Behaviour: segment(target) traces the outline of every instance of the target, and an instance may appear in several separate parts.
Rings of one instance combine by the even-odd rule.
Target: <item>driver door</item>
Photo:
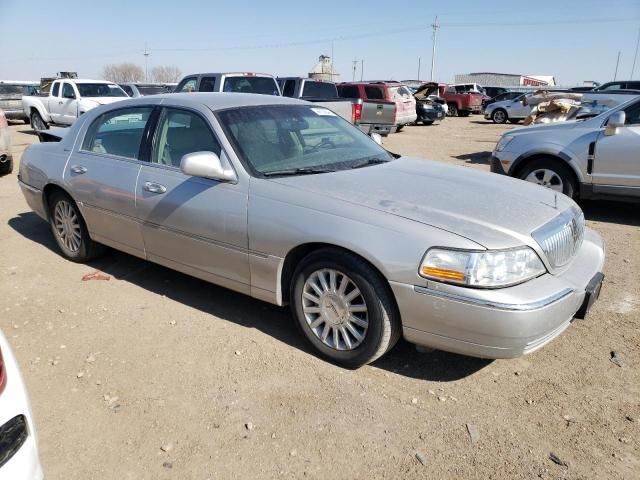
[[[136,188],[137,216],[142,221],[143,237],[148,259],[183,272],[244,293],[250,293],[250,279],[248,255],[247,212],[248,194],[246,185],[184,175],[180,169],[181,158],[186,154],[201,151],[211,151],[225,159],[221,147],[204,116],[195,111],[165,106],[161,112],[154,137],[150,162],[142,166]]]
[[[616,134],[608,136],[604,134],[604,128],[601,132],[596,143],[592,175],[594,187],[594,192],[607,193],[640,197],[640,102],[637,102],[624,109],[626,118],[624,127],[618,128]]]

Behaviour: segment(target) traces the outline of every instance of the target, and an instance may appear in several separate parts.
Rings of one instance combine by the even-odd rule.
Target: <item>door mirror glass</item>
[[[186,175],[207,178],[222,181],[232,181],[236,180],[235,173],[229,169],[225,169],[219,156],[212,152],[203,151],[186,154],[182,158],[180,164],[180,170]]]
[[[372,140],[375,142],[379,145],[382,145],[382,136],[379,134],[375,132],[373,132],[368,135],[372,138]]]
[[[624,126],[626,119],[626,115],[624,111],[617,111],[612,114],[609,118],[606,127],[605,131],[605,135],[611,136],[617,134],[617,129]]]

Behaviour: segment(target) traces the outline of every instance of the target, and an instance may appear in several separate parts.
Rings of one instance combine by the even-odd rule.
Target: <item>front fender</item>
[[[579,157],[571,150],[565,146],[549,143],[547,144],[542,144],[517,156],[510,166],[508,173],[512,175],[520,169],[529,159],[545,156],[553,157],[563,161],[571,167],[580,183],[584,183],[584,174],[580,166]]]

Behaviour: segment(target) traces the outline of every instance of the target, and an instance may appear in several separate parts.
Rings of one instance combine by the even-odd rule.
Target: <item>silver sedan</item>
[[[343,366],[356,367],[371,362],[392,348],[402,334],[410,342],[469,355],[493,358],[517,357],[537,349],[564,331],[575,316],[583,317],[600,292],[604,254],[602,238],[586,227],[581,209],[567,196],[519,180],[392,154],[328,109],[298,100],[260,95],[196,93],[153,96],[123,101],[86,112],[69,130],[48,132],[60,142],[35,144],[24,152],[18,182],[30,207],[49,223],[63,256],[82,263],[101,253],[106,245],[277,305],[289,304],[303,334],[322,355]]]

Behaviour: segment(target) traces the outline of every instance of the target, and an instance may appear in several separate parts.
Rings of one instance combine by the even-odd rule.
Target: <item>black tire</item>
[[[103,246],[93,241],[90,237],[84,220],[79,209],[73,199],[65,193],[60,191],[56,191],[51,194],[48,199],[49,211],[49,221],[54,238],[64,257],[72,261],[79,263],[87,262],[101,254],[104,250]],[[77,244],[77,248],[71,248],[65,242],[59,230],[64,228],[56,225],[56,209],[59,204],[69,208],[77,220],[77,227],[73,229],[78,233]],[[69,227],[66,231],[70,231]]]
[[[508,115],[506,111],[504,109],[498,108],[492,112],[491,117],[493,123],[498,124],[502,124],[506,123],[508,119]]]
[[[2,162],[0,162],[0,176],[11,174],[13,170],[13,159],[9,159]]]
[[[423,123],[422,121],[423,125],[427,125],[428,126],[433,124],[435,122],[433,121],[423,121]]]
[[[458,111],[458,116],[463,117],[468,117],[471,113],[471,111],[465,110],[462,110]]]
[[[532,181],[527,179],[532,173],[546,170],[555,173],[562,183],[562,193],[572,198],[577,195],[577,183],[575,175],[569,166],[564,164],[562,160],[551,158],[538,158],[528,163],[518,172],[517,177],[526,181]],[[554,185],[544,185],[538,182],[532,182],[549,187]],[[538,173],[539,177],[545,176]]]
[[[447,116],[455,117],[458,116],[458,109],[456,104],[452,103],[451,103],[449,104],[448,105],[448,109]]]
[[[30,119],[28,118],[24,118],[23,120],[24,124],[28,125],[29,123],[30,125]]]
[[[45,130],[49,128],[49,127],[46,122],[42,119],[41,115],[36,111],[31,112],[30,121],[33,129],[37,131],[40,130]]]
[[[293,276],[290,295],[292,312],[301,331],[314,348],[324,357],[332,362],[347,368],[356,368],[372,362],[391,349],[400,337],[402,329],[398,311],[387,281],[364,260],[352,254],[336,249],[326,248],[315,251],[303,259],[297,267]],[[314,332],[306,318],[303,309],[303,295],[305,283],[310,276],[323,269],[331,269],[342,275],[346,275],[359,290],[367,310],[368,327],[364,332],[364,338],[360,344],[351,349],[339,350],[325,344]],[[319,324],[327,326],[328,322]]]
[[[398,125],[396,128],[396,133],[401,131],[404,127],[404,125]]]
[[[509,122],[513,124],[517,124],[520,123],[521,119],[509,119]]]

